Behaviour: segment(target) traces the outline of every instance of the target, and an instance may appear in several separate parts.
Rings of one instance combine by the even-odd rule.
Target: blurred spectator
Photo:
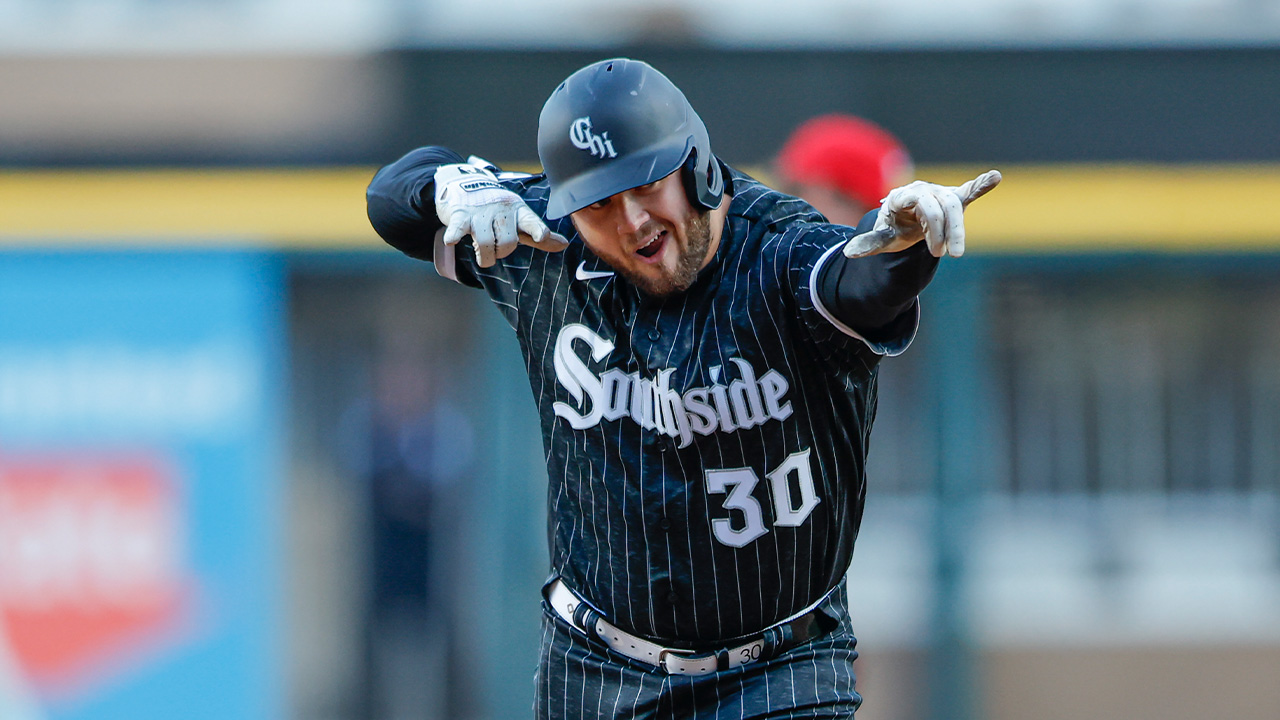
[[[775,159],[776,187],[784,192],[803,198],[834,223],[855,226],[867,211],[878,206],[889,190],[910,181],[914,173],[912,161],[904,146],[889,132],[869,121],[846,114],[829,114],[809,119],[793,132]]]
[[[467,679],[459,676],[450,588],[455,569],[449,563],[447,518],[456,512],[454,490],[468,472],[474,458],[472,429],[465,415],[441,396],[430,364],[392,349],[374,362],[372,394],[349,409],[341,422],[349,463],[367,482],[370,516],[370,593],[366,609],[361,714],[365,720],[389,718],[454,718],[469,714]]]

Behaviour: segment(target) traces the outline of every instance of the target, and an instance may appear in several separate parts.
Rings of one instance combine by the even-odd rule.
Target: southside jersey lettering
[[[679,439],[679,448],[689,446],[694,431],[701,435],[750,428],[770,420],[784,420],[792,414],[791,403],[782,401],[789,388],[788,380],[775,370],[770,370],[758,379],[750,364],[740,358],[730,358],[741,376],[725,385],[719,382],[721,367],[711,368],[713,385],[678,391],[669,386],[674,368],[658,370],[654,379],[642,378],[639,372],[626,373],[616,368],[609,368],[597,376],[573,350],[574,340],[583,340],[596,360],[614,350],[614,343],[599,336],[583,325],[571,324],[560,331],[555,347],[555,369],[558,382],[580,403],[586,404],[591,410],[583,415],[566,402],[553,403],[554,412],[577,430],[589,428],[604,420],[614,421],[627,416],[644,430],[655,430]]]

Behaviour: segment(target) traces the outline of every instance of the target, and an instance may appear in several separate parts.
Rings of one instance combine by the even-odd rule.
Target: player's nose
[[[649,215],[643,205],[629,191],[619,194],[618,210],[619,214],[618,219],[619,231],[624,234],[635,234],[649,221]]]

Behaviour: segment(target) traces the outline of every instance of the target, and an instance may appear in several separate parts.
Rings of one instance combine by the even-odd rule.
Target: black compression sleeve
[[[817,291],[820,299],[833,316],[869,340],[879,341],[893,335],[897,320],[912,308],[918,295],[931,280],[939,261],[930,254],[925,243],[921,242],[904,251],[850,259],[837,251],[819,271]],[[878,211],[873,210],[864,217],[857,227],[858,232],[871,231]]]
[[[437,145],[413,150],[395,162],[382,168],[371,181],[366,193],[368,217],[375,231],[389,244],[416,259],[431,260],[435,233],[441,226],[434,208],[434,171],[440,165],[464,162],[464,158],[453,151]]]

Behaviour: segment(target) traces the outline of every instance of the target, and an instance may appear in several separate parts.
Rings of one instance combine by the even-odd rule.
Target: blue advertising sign
[[[283,716],[281,677],[281,521],[284,337],[283,267],[278,258],[258,252],[13,252],[0,253],[0,717],[10,720],[274,719]]]

